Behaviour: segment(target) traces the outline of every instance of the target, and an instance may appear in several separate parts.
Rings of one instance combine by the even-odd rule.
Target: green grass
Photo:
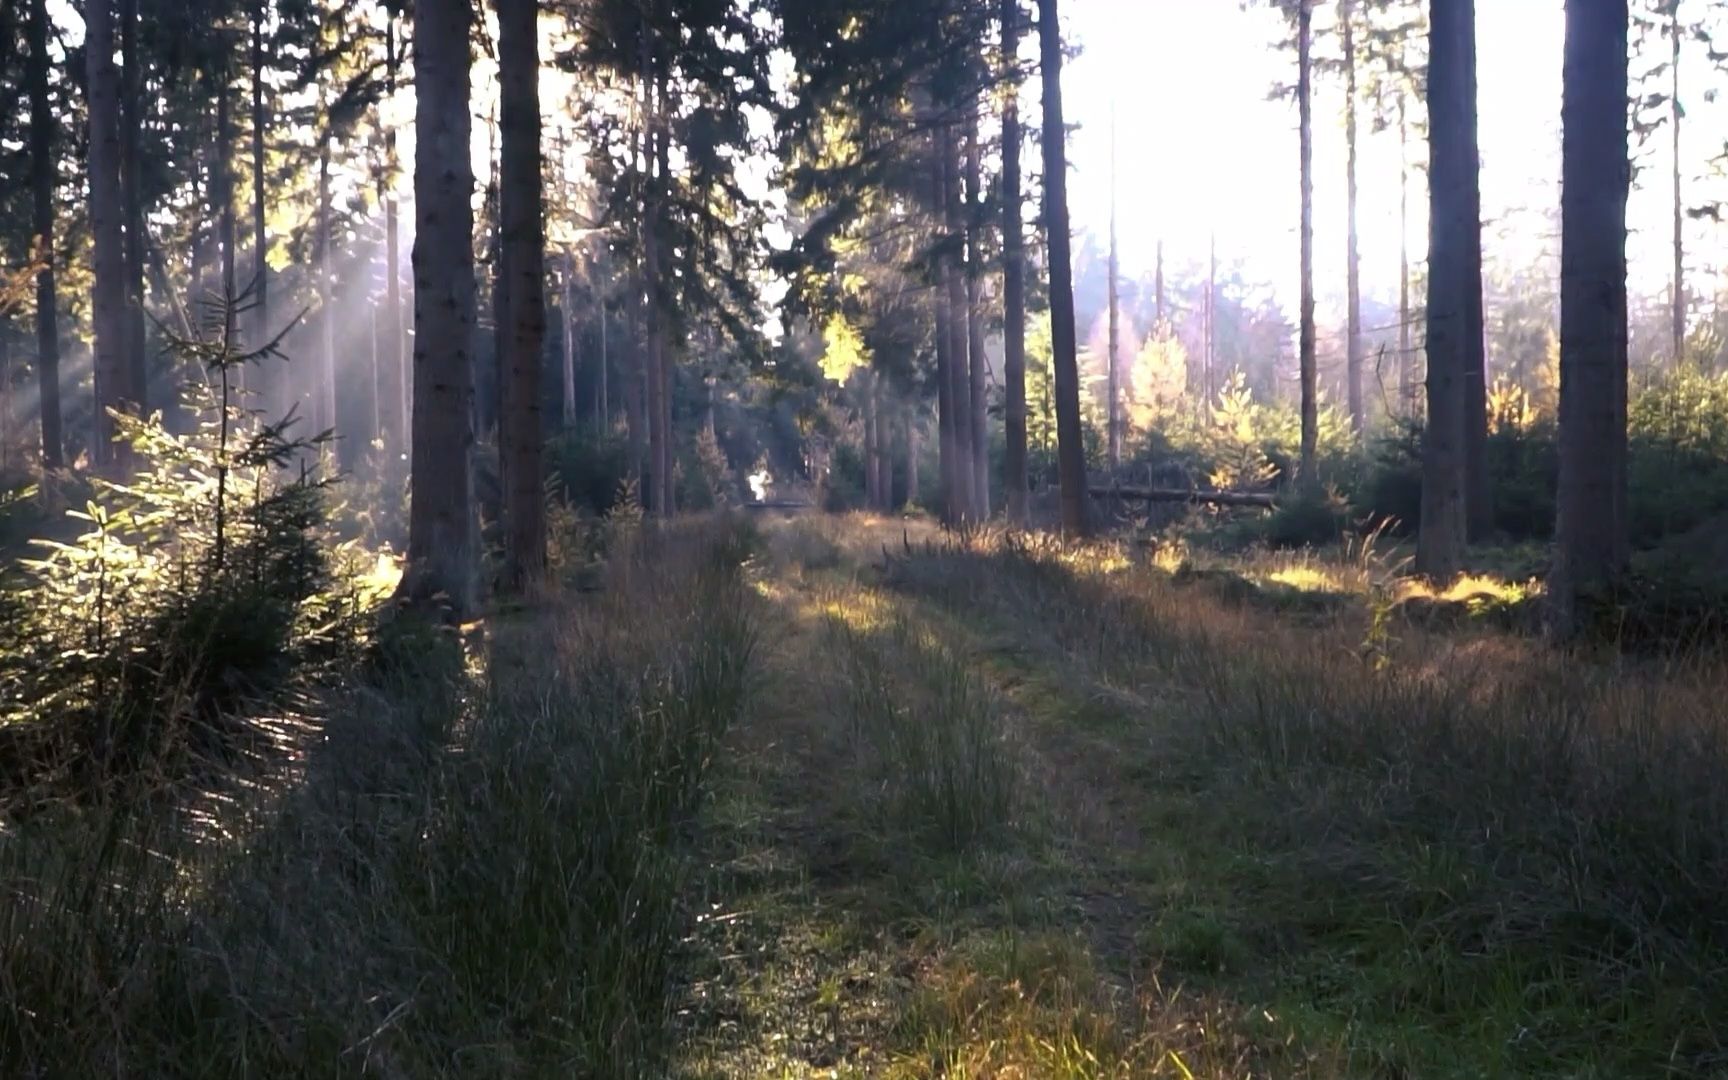
[[[328,720],[303,722],[287,757],[191,804],[65,811],[0,832],[0,1072],[7,1075],[294,1076],[656,1076],[668,1051],[676,953],[689,928],[690,851],[718,741],[745,709],[755,673],[753,606],[740,581],[746,542],[728,530],[693,528],[658,537],[650,562],[626,568],[618,558],[611,588],[592,602],[561,601],[487,625],[461,666],[452,650],[396,650],[390,672],[334,701]]]

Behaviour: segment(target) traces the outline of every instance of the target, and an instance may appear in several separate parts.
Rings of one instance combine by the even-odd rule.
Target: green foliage
[[[1630,453],[1628,464],[1629,525],[1634,546],[1649,546],[1663,537],[1684,533],[1728,511],[1728,374],[1707,375],[1688,368],[1653,383],[1632,397],[1628,410]]]
[[[372,600],[358,582],[359,557],[353,546],[334,547],[327,533],[327,482],[312,461],[324,441],[293,436],[291,418],[269,423],[234,401],[233,376],[241,366],[273,353],[274,345],[243,353],[223,335],[220,303],[203,336],[173,340],[174,350],[209,373],[209,382],[188,387],[186,405],[200,420],[188,435],[169,432],[156,417],[116,416],[117,428],[142,465],[125,483],[96,479],[93,498],[70,514],[86,530],[70,542],[40,541],[41,557],[24,562],[25,579],[16,585],[19,613],[0,630],[0,731],[36,759],[19,772],[73,781],[78,790],[174,757],[219,757],[238,730],[235,715],[266,699],[290,680],[356,654]]]
[[[1274,548],[1293,548],[1324,545],[1338,541],[1351,525],[1350,505],[1334,488],[1318,489],[1301,486],[1292,494],[1282,499],[1260,525],[1261,537]]]
[[[1260,490],[1292,482],[1302,446],[1300,412],[1292,402],[1264,402],[1255,396],[1242,372],[1236,370],[1224,382],[1209,410],[1201,410],[1186,400],[1144,407],[1136,412],[1146,417],[1147,433],[1140,460],[1155,467],[1177,464],[1200,485],[1239,490]],[[1322,477],[1337,482],[1353,478],[1359,458],[1346,416],[1323,402],[1319,413],[1318,448]]]
[[[557,492],[571,505],[598,518],[613,507],[628,472],[628,447],[626,439],[615,432],[598,430],[590,425],[565,430],[552,438],[545,448],[546,469],[555,480]]]
[[[834,513],[861,509],[865,502],[866,491],[864,458],[862,448],[849,441],[842,441],[835,445],[830,456],[829,469],[824,496],[824,509]]]

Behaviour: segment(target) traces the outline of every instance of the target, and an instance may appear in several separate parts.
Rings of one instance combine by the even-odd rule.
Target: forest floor
[[[1672,845],[1710,830],[1709,819],[1671,812],[1695,778],[1665,757],[1666,786],[1647,799],[1610,766],[1628,756],[1615,720],[1637,708],[1711,726],[1722,674],[1715,664],[1643,675],[1567,658],[1487,625],[1421,626],[1398,616],[1363,553],[1250,568],[1254,590],[1207,570],[1171,573],[1117,545],[1079,552],[1033,541],[943,542],[926,524],[809,517],[766,524],[750,585],[764,599],[764,686],[722,752],[704,834],[705,898],[682,958],[678,1075],[686,1080],[755,1077],[1604,1077],[1721,1075],[1725,963],[1710,941],[1714,919],[1684,914],[1712,897],[1670,889],[1670,880],[1711,881],[1707,861],[1666,877],[1612,844]],[[1480,578],[1451,599],[1478,607],[1517,587]],[[1604,763],[1601,778],[1575,779],[1583,763]]]

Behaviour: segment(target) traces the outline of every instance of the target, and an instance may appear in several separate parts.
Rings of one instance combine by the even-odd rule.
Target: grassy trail
[[[1302,711],[1349,710],[1390,695],[1348,647],[1362,638],[1351,614],[1318,627],[1307,617],[1233,611],[1207,592],[1182,592],[1153,619],[1136,614],[1148,598],[1092,592],[1087,583],[964,552],[900,552],[901,527],[808,520],[769,527],[753,585],[769,604],[768,683],[757,714],[733,733],[712,818],[708,903],[683,964],[689,974],[680,1018],[684,1080],[754,1077],[1591,1077],[1708,1075],[1719,1054],[1709,1004],[1722,1000],[1719,980],[1700,970],[1668,971],[1656,930],[1570,925],[1597,913],[1579,884],[1515,843],[1511,855],[1462,826],[1433,828],[1411,807],[1429,797],[1419,784],[1371,777],[1390,758],[1353,730],[1345,749],[1316,750],[1330,735]],[[1490,639],[1405,642],[1406,661],[1499,670],[1498,644]],[[1226,730],[1246,697],[1296,716]],[[1316,669],[1295,643],[1343,656]],[[1576,898],[1525,894],[1530,889],[1578,890]]]

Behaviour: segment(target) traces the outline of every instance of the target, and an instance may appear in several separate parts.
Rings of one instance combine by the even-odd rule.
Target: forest
[[[1712,1077],[1728,1066],[1728,465],[1728,4],[1695,0],[0,0],[0,1077],[1249,1078]]]

